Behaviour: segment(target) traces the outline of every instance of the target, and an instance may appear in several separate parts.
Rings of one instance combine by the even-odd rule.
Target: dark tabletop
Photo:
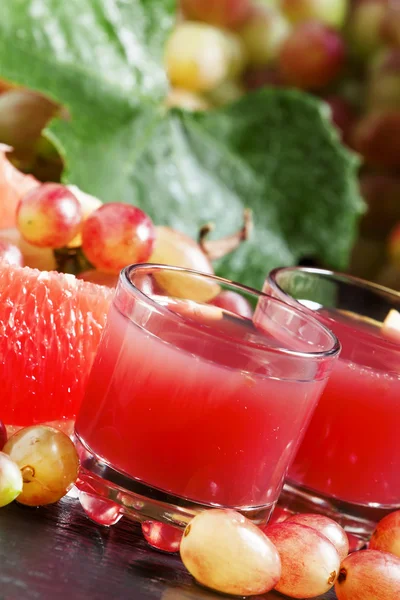
[[[181,563],[177,555],[168,555],[150,549],[141,536],[140,527],[124,518],[116,525],[110,528],[100,526],[90,521],[83,512],[77,500],[69,497],[55,505],[34,509],[21,506],[15,503],[0,509],[0,600],[62,599],[75,600],[109,600],[113,599],[146,600],[220,600],[227,597],[208,592],[196,585]],[[272,593],[255,598],[266,600],[284,600],[282,595]],[[331,592],[319,600],[335,600],[335,595]]]

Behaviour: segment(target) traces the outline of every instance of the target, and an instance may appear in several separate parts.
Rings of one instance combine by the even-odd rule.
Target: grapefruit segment
[[[10,147],[0,143],[0,229],[5,228],[14,227],[16,223],[16,210],[19,200],[28,192],[40,184],[33,176],[23,174],[10,163],[6,157],[6,153],[10,151]]]
[[[2,396],[0,402],[0,419],[8,425],[25,426],[37,423],[75,418],[80,405],[91,366],[99,342],[113,291],[105,287],[78,280],[74,276],[13,266],[2,263],[0,267],[0,376]]]

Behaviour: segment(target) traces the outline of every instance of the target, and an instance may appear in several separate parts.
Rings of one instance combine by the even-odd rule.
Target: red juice
[[[342,353],[334,368],[288,476],[290,481],[323,494],[347,502],[365,505],[374,504],[385,506],[395,506],[400,504],[400,482],[399,471],[400,447],[400,345],[383,336],[379,324],[369,321],[355,320],[340,314],[324,310],[321,314],[323,321],[338,337],[342,344]]]
[[[289,464],[295,454],[326,380],[326,375],[316,367],[314,379],[294,380],[288,365],[289,357],[265,352],[265,346],[278,348],[282,343],[257,327],[250,319],[236,318],[213,306],[210,315],[204,316],[203,307],[198,313],[193,312],[190,327],[182,317],[185,311],[176,310],[173,321],[156,310],[150,315],[137,305],[128,319],[114,304],[109,314],[106,328],[92,372],[75,429],[80,439],[90,451],[121,472],[152,487],[199,502],[233,507],[262,506],[276,502]]]

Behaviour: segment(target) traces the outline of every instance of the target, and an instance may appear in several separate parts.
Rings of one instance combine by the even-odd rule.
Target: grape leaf
[[[274,266],[295,264],[301,257],[312,256],[337,269],[346,268],[363,205],[357,189],[357,159],[342,147],[321,103],[308,95],[290,90],[265,90],[254,93],[227,107],[201,114],[165,110],[161,101],[168,88],[162,64],[163,47],[175,17],[173,0],[19,0],[2,4],[0,24],[0,76],[43,93],[67,107],[69,118],[52,120],[46,132],[58,148],[65,161],[64,179],[107,201],[125,201],[139,205],[151,215],[157,224],[168,224],[195,236],[200,226],[209,221],[215,221],[217,238],[240,228],[244,206],[252,208],[255,220],[254,235],[241,248],[219,262],[217,271],[228,277],[259,287],[268,271]]]

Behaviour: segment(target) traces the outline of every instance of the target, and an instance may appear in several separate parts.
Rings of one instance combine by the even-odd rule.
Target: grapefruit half
[[[7,425],[22,426],[65,419],[74,419],[81,403],[89,373],[105,322],[112,294],[109,288],[79,280],[71,275],[12,266],[2,262],[0,268],[0,419]]]

